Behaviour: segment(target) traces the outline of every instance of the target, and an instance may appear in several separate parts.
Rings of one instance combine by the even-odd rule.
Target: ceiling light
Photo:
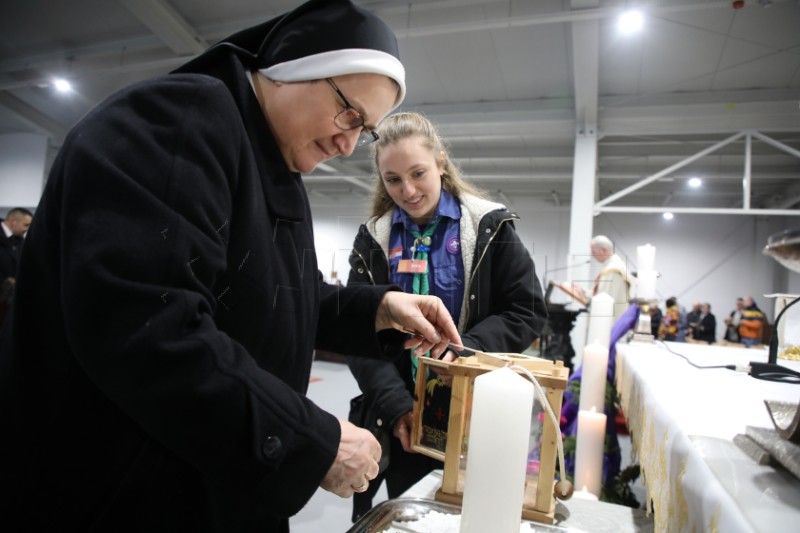
[[[72,84],[67,80],[62,78],[58,78],[53,81],[53,85],[57,91],[63,93],[70,92],[72,89]]]
[[[621,14],[618,19],[617,26],[618,30],[622,33],[634,33],[640,31],[643,26],[643,16],[641,12],[637,10],[630,10]]]
[[[674,217],[673,213],[669,212],[666,212],[662,215],[665,220],[672,220]]]
[[[702,184],[702,180],[698,177],[691,177],[688,182],[689,186],[693,188],[699,188]]]

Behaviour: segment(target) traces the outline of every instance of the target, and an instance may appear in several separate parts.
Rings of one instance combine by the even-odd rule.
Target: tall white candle
[[[583,352],[583,361],[581,373],[581,378],[579,410],[588,410],[595,409],[599,412],[603,413],[607,376],[607,371],[609,350],[608,345],[604,346],[597,343],[586,345]]]
[[[588,411],[578,410],[578,425],[576,441],[575,462],[575,487],[584,487],[591,493],[599,497],[602,484],[603,452],[606,422],[606,415],[592,410]]]
[[[656,283],[657,273],[655,269],[655,254],[656,248],[649,244],[637,247],[637,297],[641,299],[656,299]]]
[[[598,343],[605,346],[609,346],[611,330],[614,322],[614,298],[610,295],[606,293],[598,293],[592,297],[589,312],[589,322],[587,340],[588,343]]]
[[[648,244],[637,247],[637,270],[640,274],[642,272],[655,271],[655,256],[656,248],[648,243]]]
[[[475,379],[469,436],[460,533],[518,533],[520,528],[534,392],[532,383],[509,369],[504,367],[479,376]]]
[[[585,486],[580,490],[575,490],[572,496],[573,499],[580,499],[592,501],[598,501],[599,499],[598,497],[588,491]]]
[[[656,284],[657,272],[653,270],[648,271],[640,271],[637,275],[637,297],[641,299],[656,299]]]

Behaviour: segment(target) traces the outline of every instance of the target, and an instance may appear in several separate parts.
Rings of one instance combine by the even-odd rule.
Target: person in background
[[[591,297],[603,292],[609,295],[614,299],[614,322],[618,321],[628,308],[631,297],[631,282],[625,262],[614,251],[614,244],[609,238],[603,235],[597,235],[590,240],[591,257],[602,265],[602,270],[596,276],[592,290]],[[576,286],[581,295],[589,298],[581,288]]]
[[[417,113],[399,113],[386,118],[378,128],[379,139],[373,146],[374,165],[377,175],[370,219],[358,229],[351,254],[348,287],[393,282],[409,292],[434,294],[441,298],[456,321],[465,346],[486,351],[520,353],[540,335],[548,313],[532,258],[515,232],[514,221],[519,218],[500,204],[485,199],[485,194],[465,181],[430,120]],[[413,353],[392,363],[348,357],[348,364],[373,414],[359,421],[370,429],[381,426],[397,438],[389,438],[389,467],[371,485],[369,491],[354,496],[353,521],[369,510],[380,479],[386,478],[388,498],[396,498],[435,468],[442,468],[439,460],[411,452],[410,437],[417,362]],[[444,380],[431,373],[427,383],[424,413],[433,413],[442,422],[422,418],[433,443],[444,444],[451,391]],[[449,350],[443,360],[453,361],[458,355]]]
[[[2,230],[0,234],[0,327],[1,327],[8,309],[13,302],[17,272],[24,238],[32,221],[33,213],[29,210],[18,206],[8,211],[5,219],[0,219]]]
[[[696,324],[693,328],[693,339],[711,344],[715,342],[716,338],[716,318],[710,311],[711,307],[710,303],[703,303],[700,307],[700,315]]]
[[[686,334],[690,337],[694,338],[694,329],[698,326],[700,321],[700,317],[702,313],[701,308],[701,303],[698,301],[694,301],[692,304],[692,308],[686,315],[686,320],[688,329]]]
[[[649,312],[651,319],[651,334],[657,338],[659,330],[663,315],[661,309],[657,305],[649,307]]]
[[[658,338],[665,341],[670,341],[677,342],[679,333],[680,321],[680,312],[678,306],[676,297],[670,297],[665,301],[666,309],[662,317],[661,322],[659,327]]]
[[[740,342],[746,346],[753,346],[761,344],[765,317],[764,313],[759,309],[752,296],[748,296],[743,299],[743,305],[742,314],[739,325],[739,331]]]
[[[679,315],[678,332],[676,340],[678,342],[686,342],[686,338],[689,331],[688,314],[684,306],[677,303],[678,311]]]
[[[460,338],[443,302],[434,296],[409,295],[391,286],[338,287],[324,283],[317,267],[310,208],[301,175],[329,158],[350,155],[358,145],[376,140],[375,125],[403,100],[406,80],[393,32],[378,18],[347,0],[312,0],[277,18],[224,39],[173,73],[122,89],[89,112],[68,134],[54,164],[22,252],[15,302],[0,340],[0,485],[0,522],[30,531],[97,531],[288,532],[290,520],[320,487],[345,498],[365,489],[378,472],[380,445],[371,433],[322,410],[306,397],[314,348],[391,359],[410,349],[436,357]]]
[[[731,342],[738,343],[740,342],[739,331],[739,327],[744,307],[744,300],[741,296],[736,299],[736,307],[725,320],[726,327],[725,340]]]

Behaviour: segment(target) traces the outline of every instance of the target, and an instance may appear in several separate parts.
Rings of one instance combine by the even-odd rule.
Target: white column
[[[598,64],[599,32],[597,20],[572,22],[573,71],[576,113],[576,134],[573,176],[569,247],[572,264],[580,263],[590,258],[590,242],[593,230],[594,206],[596,198],[596,181],[598,126]],[[583,348],[586,343],[587,323],[586,314],[581,314],[575,321],[571,338],[575,356],[573,363],[576,367],[581,364]],[[590,291],[593,285],[590,275],[590,266],[586,264],[576,268],[574,274],[574,281]],[[592,2],[572,2],[575,9],[591,7]]]

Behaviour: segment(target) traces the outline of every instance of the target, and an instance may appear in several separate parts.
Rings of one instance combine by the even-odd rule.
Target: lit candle
[[[572,498],[582,499],[587,500],[594,501],[598,501],[599,499],[598,497],[591,493],[587,490],[586,485],[579,491],[574,491]]]
[[[639,273],[644,272],[655,271],[655,254],[656,248],[649,244],[637,247],[637,269]]]
[[[657,272],[653,270],[649,271],[640,271],[637,275],[638,282],[637,283],[637,297],[640,299],[646,299],[651,300],[656,298],[656,284]]]
[[[460,533],[484,533],[488,531],[503,533],[518,533],[521,521],[534,390],[531,382],[507,368],[503,367],[475,377],[469,436]]]
[[[579,409],[588,411],[594,409],[601,413],[604,411],[605,393],[607,378],[607,371],[609,350],[608,346],[604,346],[597,343],[586,345],[583,352],[583,361],[581,373],[581,379]]]
[[[578,415],[578,423],[575,456],[575,486],[585,487],[591,493],[599,497],[601,489],[601,485],[603,461],[603,451],[605,435],[606,415],[601,413],[597,413],[594,408],[589,411],[579,410]]]
[[[655,247],[649,244],[637,247],[637,297],[640,299],[647,299],[651,300],[656,298],[656,285],[657,273],[655,269]]]
[[[614,298],[610,295],[606,293],[598,293],[592,297],[591,301],[587,341],[590,343],[596,343],[609,347],[611,330],[614,322]]]

